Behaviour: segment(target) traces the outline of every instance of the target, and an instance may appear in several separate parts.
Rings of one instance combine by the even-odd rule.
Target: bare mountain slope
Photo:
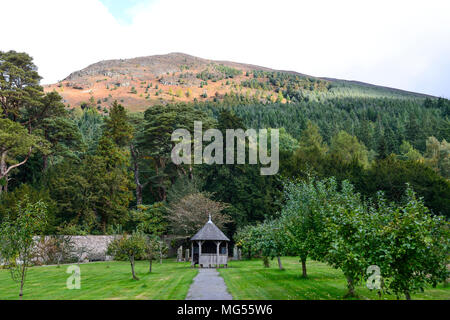
[[[328,78],[319,78],[291,71],[280,71],[254,65],[225,61],[219,61],[204,59],[181,53],[170,53],[165,55],[158,55],[129,59],[107,60],[95,63],[81,70],[73,72],[63,80],[56,84],[45,86],[46,91],[56,90],[62,95],[66,104],[73,107],[88,103],[106,112],[113,101],[117,100],[133,111],[143,110],[150,105],[159,103],[201,100],[219,100],[228,95],[238,94],[264,101],[276,101],[289,102],[292,95],[295,99],[296,94],[292,90],[301,91],[308,95],[315,94],[359,94],[379,96],[416,97],[424,97],[424,95],[352,81],[348,81]]]

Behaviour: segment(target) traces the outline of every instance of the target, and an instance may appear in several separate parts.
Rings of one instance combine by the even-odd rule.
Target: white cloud
[[[127,11],[133,17],[130,24],[120,24],[98,0],[80,0],[76,1],[46,0],[34,1],[2,1],[0,8],[10,14],[2,15],[0,22],[0,50],[15,50],[28,52],[34,57],[46,84],[66,77],[71,72],[103,59],[134,57],[178,51],[206,58],[250,63],[286,70],[293,70],[313,75],[351,79],[450,97],[449,73],[450,39],[449,1],[393,1],[381,0],[370,4],[358,0],[340,1],[327,0],[311,1],[251,1],[175,0],[153,1],[146,6],[141,4]]]

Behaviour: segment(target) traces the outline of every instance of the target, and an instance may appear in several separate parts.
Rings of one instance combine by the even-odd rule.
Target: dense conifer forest
[[[127,106],[115,101],[108,110],[99,110],[94,100],[68,109],[57,92],[45,93],[39,83],[40,77],[30,55],[13,52],[0,52],[0,147],[1,155],[0,178],[0,220],[14,214],[18,200],[26,198],[32,201],[43,200],[51,217],[46,232],[50,234],[106,234],[115,232],[119,229],[132,231],[140,222],[157,221],[160,226],[158,233],[171,234],[177,225],[172,218],[177,202],[195,194],[201,199],[208,199],[224,205],[224,212],[228,217],[224,229],[231,237],[237,229],[278,216],[284,204],[283,185],[287,181],[303,180],[312,175],[321,178],[334,177],[340,182],[348,179],[364,197],[370,199],[382,190],[389,200],[402,203],[408,185],[421,197],[432,215],[450,216],[450,100],[343,81],[332,82],[282,73],[254,72],[253,79],[241,82],[241,90],[232,91],[219,98],[201,102],[196,99],[187,103],[162,103],[139,113],[128,112]],[[280,170],[276,176],[260,176],[258,165],[174,165],[169,158],[173,145],[169,137],[176,128],[193,129],[193,121],[203,121],[203,129],[216,128],[223,131],[234,128],[280,128]],[[247,95],[245,88],[263,90],[267,87],[278,92],[278,97],[264,100],[259,94]],[[234,68],[222,67],[226,79],[231,79],[238,73]],[[199,75],[201,79],[209,80],[207,73]]]

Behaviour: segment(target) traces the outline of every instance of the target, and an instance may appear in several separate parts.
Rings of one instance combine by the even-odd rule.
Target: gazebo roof
[[[209,221],[191,238],[191,241],[202,240],[207,240],[226,241],[230,241],[230,239],[212,222],[211,217],[209,217]]]

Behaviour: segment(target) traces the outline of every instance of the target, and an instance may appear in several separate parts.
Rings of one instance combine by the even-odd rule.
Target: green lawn
[[[218,269],[224,279],[229,291],[235,299],[241,299],[245,300],[252,299],[256,300],[277,299],[295,300],[300,299],[342,299],[346,292],[346,281],[341,271],[334,269],[323,263],[312,261],[308,261],[307,265],[308,271],[308,278],[304,280],[301,276],[301,265],[298,261],[298,258],[286,257],[282,259],[284,271],[279,270],[276,260],[271,261],[271,268],[263,268],[261,260],[239,261],[230,261],[228,269]],[[412,295],[412,299],[450,299],[450,287],[444,288],[442,284],[435,288],[429,288],[423,293]],[[356,291],[360,299],[380,299],[376,293],[361,285]],[[382,299],[396,299],[396,296],[383,296]]]
[[[190,268],[189,263],[178,263],[171,259],[167,259],[161,264],[154,262],[152,273],[148,273],[148,262],[140,261],[136,262],[136,270],[139,281],[132,280],[130,264],[126,262],[100,262],[80,265],[81,271],[81,290],[67,290],[66,281],[70,274],[66,274],[67,266],[50,266],[34,267],[29,269],[24,289],[24,299],[143,299],[162,299],[167,300],[185,299],[190,285],[198,271]],[[17,283],[11,280],[9,271],[0,269],[0,300],[18,298],[19,287]]]
[[[34,267],[29,269],[24,290],[24,299],[179,299],[185,299],[190,285],[198,270],[190,268],[189,263],[178,263],[171,259],[166,259],[162,265],[154,262],[152,274],[148,274],[148,263],[144,261],[137,261],[136,269],[139,281],[132,280],[129,262],[100,262],[80,265],[81,271],[81,290],[67,290],[66,281],[70,275],[66,273],[67,266],[52,266]],[[256,259],[249,261],[230,261],[228,269],[218,269],[227,284],[229,291],[235,299],[342,299],[346,292],[346,282],[341,272],[330,267],[325,264],[313,261],[308,261],[308,279],[301,278],[301,267],[297,258],[286,257],[281,259],[286,270],[280,271],[275,260],[271,262],[271,267],[267,269],[262,266],[261,260]],[[18,284],[12,281],[8,270],[0,270],[0,299],[18,299]],[[436,289],[430,288],[423,293],[413,295],[413,299],[450,299],[450,289],[439,285]],[[376,293],[369,290],[363,286],[358,286],[357,291],[361,299],[379,299]],[[395,299],[395,296],[383,296],[383,299]]]

